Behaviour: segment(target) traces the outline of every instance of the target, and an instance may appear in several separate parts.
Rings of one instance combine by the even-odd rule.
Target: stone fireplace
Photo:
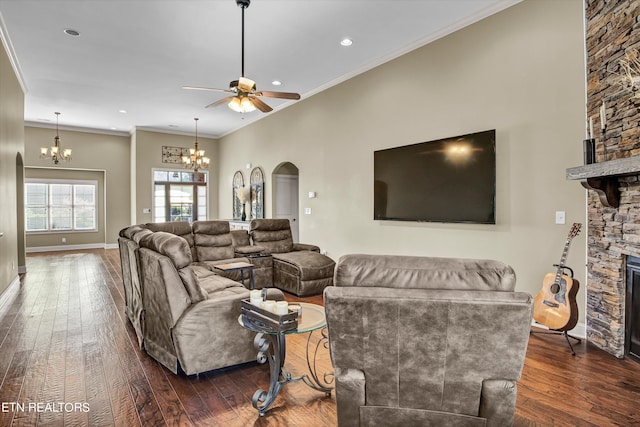
[[[625,354],[640,362],[640,258],[632,257],[627,257],[626,281],[627,285],[626,291],[625,318]]]
[[[639,313],[632,314],[635,307],[627,300],[627,276],[636,274],[627,272],[627,267],[636,264],[632,257],[640,258],[640,94],[624,84],[620,60],[627,54],[640,47],[640,20],[637,12],[640,8],[640,0],[621,1],[611,0],[585,0],[587,71],[587,125],[591,117],[595,128],[591,136],[596,142],[596,164],[567,169],[567,178],[580,180],[588,190],[587,283],[586,332],[588,341],[618,357],[625,357],[625,338],[629,338],[627,321],[632,318],[638,323]],[[605,114],[604,123],[601,122],[599,111],[604,106]],[[601,124],[605,124],[605,129],[601,131]]]

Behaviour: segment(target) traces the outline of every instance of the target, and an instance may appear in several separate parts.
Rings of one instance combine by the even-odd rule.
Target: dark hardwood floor
[[[125,316],[118,250],[94,250],[94,251],[30,254],[19,294],[0,320],[0,426],[38,425],[65,426],[160,426],[164,425],[227,426],[336,426],[335,396],[328,397],[299,383],[287,384],[266,416],[260,418],[250,402],[255,389],[268,387],[268,366],[253,363],[190,377],[170,373],[138,348],[134,332]],[[518,395],[515,426],[621,426],[640,425],[640,364],[630,360],[619,360],[584,342],[576,346],[576,356],[571,356],[562,337],[531,335],[523,376],[518,385]],[[288,336],[287,368],[295,374],[306,372],[305,350],[306,337]],[[326,353],[320,362],[320,370],[330,370],[330,361]],[[302,299],[309,302],[322,303],[321,296]]]

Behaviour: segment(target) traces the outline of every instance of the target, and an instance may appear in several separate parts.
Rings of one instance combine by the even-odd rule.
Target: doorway
[[[277,166],[272,173],[272,180],[274,188],[273,193],[273,218],[284,218],[289,219],[293,241],[299,243],[299,232],[298,219],[299,207],[298,202],[299,180],[299,170],[295,165],[289,162],[284,162]]]
[[[25,225],[24,196],[24,163],[21,153],[17,153],[16,160],[16,183],[17,213],[17,237],[18,273],[21,274],[26,273],[26,248]]]

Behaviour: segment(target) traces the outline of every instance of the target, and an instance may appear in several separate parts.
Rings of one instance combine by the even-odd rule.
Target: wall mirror
[[[242,215],[243,208],[243,204],[240,198],[243,191],[244,185],[244,179],[243,175],[241,171],[235,171],[233,178],[233,189],[232,193],[233,201],[233,220],[240,220]]]
[[[260,219],[264,218],[264,173],[260,167],[256,167],[251,172],[250,177],[251,199],[251,208],[250,219]]]

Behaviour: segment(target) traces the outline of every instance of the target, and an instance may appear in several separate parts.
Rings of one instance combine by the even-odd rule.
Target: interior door
[[[284,218],[289,219],[291,227],[292,236],[294,242],[299,242],[299,238],[298,215],[299,211],[298,202],[298,176],[292,175],[274,175],[275,181],[275,188],[276,192],[275,197],[274,218]]]

